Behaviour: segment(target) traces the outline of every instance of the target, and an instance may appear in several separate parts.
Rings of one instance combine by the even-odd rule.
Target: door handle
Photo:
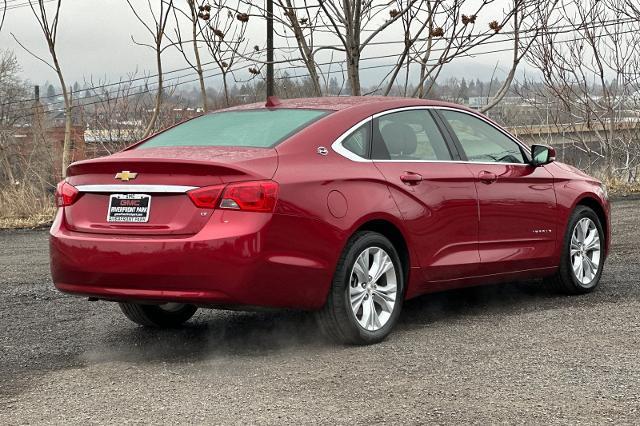
[[[488,171],[481,171],[479,174],[479,179],[482,183],[489,184],[494,183],[497,179],[498,178],[496,174]]]
[[[400,180],[404,183],[408,185],[416,185],[420,183],[423,179],[423,178],[420,174],[411,172],[406,172],[406,173],[400,176]]]

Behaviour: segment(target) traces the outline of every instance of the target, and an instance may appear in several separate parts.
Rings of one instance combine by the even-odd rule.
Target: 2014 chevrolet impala
[[[287,100],[232,108],[198,117],[153,136],[111,156],[74,163],[57,189],[58,212],[51,230],[50,247],[53,282],[60,291],[118,303],[127,318],[146,326],[176,326],[188,320],[199,307],[284,307],[315,311],[322,330],[339,341],[359,344],[377,342],[387,336],[399,318],[403,301],[431,291],[509,280],[545,278],[567,293],[579,294],[592,291],[599,282],[610,243],[609,205],[604,185],[574,168],[555,161],[554,149],[537,144],[530,149],[491,120],[459,105],[414,99],[355,97]]]

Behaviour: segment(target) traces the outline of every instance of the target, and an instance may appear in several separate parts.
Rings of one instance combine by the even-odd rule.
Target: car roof
[[[468,110],[468,108],[460,105],[447,102],[426,99],[382,96],[325,96],[327,97],[284,99],[278,99],[279,104],[271,107],[267,107],[264,102],[259,102],[231,107],[216,112],[243,110],[252,109],[281,108],[292,109],[312,109],[338,111],[350,109],[361,109],[358,108],[366,105],[368,110],[378,110],[382,111],[390,109],[414,106],[442,106]]]

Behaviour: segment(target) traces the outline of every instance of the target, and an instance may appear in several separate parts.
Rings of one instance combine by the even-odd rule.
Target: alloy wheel
[[[376,331],[382,328],[389,320],[395,307],[398,290],[398,282],[396,269],[391,258],[386,251],[378,247],[368,247],[357,258],[351,272],[349,290],[349,298],[352,311],[359,325],[367,331]]]
[[[594,222],[590,218],[583,217],[576,224],[572,233],[570,248],[570,259],[574,275],[581,285],[587,287],[594,281],[599,269],[601,257],[601,247],[599,231]]]

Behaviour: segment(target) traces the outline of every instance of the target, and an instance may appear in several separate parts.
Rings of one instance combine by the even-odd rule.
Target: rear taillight
[[[63,207],[71,205],[75,202],[78,196],[79,192],[74,186],[70,184],[65,181],[61,181],[56,188],[55,197],[56,207]]]
[[[255,181],[253,182],[248,182],[232,184],[228,185],[225,189],[220,202],[220,208],[259,212],[271,212],[274,210],[278,194],[278,184],[273,181]]]
[[[220,195],[224,189],[224,185],[217,185],[213,186],[204,187],[192,190],[187,193],[190,198],[194,204],[198,207],[203,208],[213,208],[217,207],[218,202]]]
[[[229,184],[225,187],[220,185],[199,188],[188,192],[189,197],[197,207],[208,208],[215,208],[228,209],[257,212],[273,212],[277,200],[278,192],[278,184],[273,181],[253,181]]]

